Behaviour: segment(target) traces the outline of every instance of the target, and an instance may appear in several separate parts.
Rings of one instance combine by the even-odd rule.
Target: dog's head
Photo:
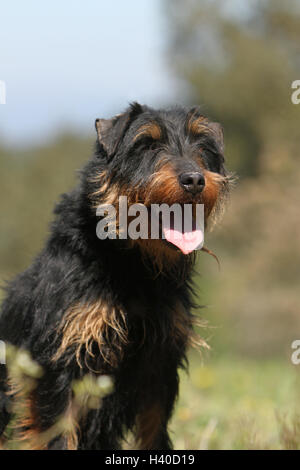
[[[188,110],[180,107],[167,110],[157,110],[134,103],[127,111],[110,119],[96,119],[96,127],[98,139],[96,155],[90,178],[91,187],[89,191],[94,207],[100,204],[113,204],[117,206],[119,195],[127,196],[129,204],[141,203],[148,207],[152,204],[192,204],[204,204],[205,225],[220,212],[229,190],[229,177],[224,165],[224,147],[222,127],[218,123],[209,121],[196,106]],[[163,245],[155,239],[156,245],[171,250],[170,242]],[[149,243],[143,243],[149,247]]]

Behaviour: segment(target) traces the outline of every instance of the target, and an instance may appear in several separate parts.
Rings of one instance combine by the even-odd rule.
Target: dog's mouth
[[[164,219],[160,218],[161,237],[166,244],[171,248],[178,250],[178,249],[185,255],[187,255],[194,251],[199,249],[202,247],[204,240],[204,230],[197,221],[195,217],[191,219],[190,223],[186,223],[186,220],[182,219],[180,224],[176,224],[174,220],[174,215],[170,213],[170,220],[166,222]]]
[[[203,231],[199,229],[188,232],[180,231],[172,229],[163,229],[165,238],[167,242],[180,249],[183,254],[187,255],[195,250],[200,249],[204,239]]]

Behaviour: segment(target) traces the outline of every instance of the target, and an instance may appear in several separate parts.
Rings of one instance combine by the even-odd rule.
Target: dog
[[[130,239],[122,237],[99,239],[95,231],[99,219],[95,209],[100,205],[116,205],[120,196],[127,196],[128,204],[141,203],[148,207],[152,204],[204,204],[205,228],[221,212],[228,195],[230,176],[225,168],[223,132],[221,125],[208,119],[197,106],[190,109],[179,107],[158,110],[133,102],[123,113],[112,118],[96,120],[97,139],[94,154],[80,173],[80,179],[76,188],[62,196],[54,211],[55,216],[46,245],[28,269],[9,283],[0,316],[0,340],[30,352],[32,359],[42,367],[43,373],[27,397],[17,424],[18,438],[25,440],[29,449],[120,449],[127,431],[133,432],[137,449],[172,449],[172,443],[168,431],[168,425],[178,393],[178,369],[187,367],[186,349],[195,340],[193,326],[197,318],[192,312],[195,302],[192,279],[196,251],[184,250],[184,240],[179,248],[171,237],[152,239]],[[70,411],[73,394],[72,384],[88,374],[94,377],[109,375],[113,381],[113,391],[103,399],[99,407],[90,409],[81,415],[72,431],[65,431],[49,437],[49,442],[41,444],[39,437],[53,427],[59,418]],[[12,418],[14,401],[18,394],[9,378],[8,368],[0,364],[0,432],[5,440],[5,429]]]

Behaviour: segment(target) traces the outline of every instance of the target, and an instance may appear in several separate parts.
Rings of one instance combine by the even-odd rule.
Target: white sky
[[[160,0],[63,0],[40,1],[36,0],[9,0],[0,4],[0,79],[6,82],[6,105],[0,104],[0,141],[21,145],[42,140],[65,128],[75,129],[79,132],[93,132],[94,118],[105,117],[121,111],[131,99],[154,105],[174,100],[176,85],[165,64],[166,26]]]

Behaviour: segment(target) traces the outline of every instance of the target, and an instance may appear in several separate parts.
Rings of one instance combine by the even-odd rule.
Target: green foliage
[[[300,335],[299,297],[300,269],[299,245],[300,233],[299,206],[299,138],[300,106],[291,103],[291,83],[300,77],[300,3],[293,0],[284,1],[274,0],[236,2],[215,0],[181,1],[165,1],[170,35],[168,61],[180,80],[182,90],[189,102],[203,104],[203,111],[208,113],[224,125],[227,164],[230,170],[236,170],[240,178],[222,222],[216,228],[215,233],[206,236],[205,244],[217,254],[221,263],[221,273],[216,268],[214,262],[201,253],[199,257],[199,276],[197,284],[202,304],[206,303],[210,307],[202,314],[216,328],[208,331],[211,345],[225,352],[232,351],[253,356],[285,355],[289,351],[291,342]]]
[[[241,176],[255,176],[265,171],[265,150],[288,146],[292,154],[298,141],[299,109],[291,103],[291,83],[300,76],[299,46],[300,42],[300,14],[299,3],[292,0],[281,2],[276,0],[254,1],[245,1],[239,11],[230,1],[208,0],[197,2],[190,0],[185,2],[173,1],[166,2],[171,35],[169,61],[181,80],[191,103],[197,102],[204,105],[205,109],[225,126],[227,153],[231,168],[236,169]]]
[[[198,355],[192,355],[189,376],[182,374],[179,401],[171,426],[175,448],[182,449],[300,449],[300,426],[298,398],[299,385],[299,376],[296,366],[292,366],[288,358],[285,362],[272,359],[259,361],[239,358],[236,356],[206,357],[202,364]]]
[[[74,185],[76,173],[92,152],[93,148],[93,141],[66,134],[55,141],[44,146],[23,150],[0,148],[0,182],[1,194],[0,201],[1,223],[0,257],[1,261],[0,268],[0,277],[7,279],[28,265],[41,247],[47,235],[48,228],[54,204],[58,199],[60,194],[70,189]]]
[[[42,448],[57,436],[64,435],[67,437],[70,435],[76,435],[77,425],[81,418],[86,414],[89,409],[96,409],[101,407],[101,402],[104,396],[112,393],[114,386],[111,377],[106,375],[101,375],[97,377],[91,374],[83,376],[82,379],[74,381],[72,398],[66,410],[50,428],[36,435],[27,434],[23,435],[19,425],[27,419],[31,420],[28,415],[30,398],[44,372],[42,368],[37,362],[32,359],[30,355],[26,350],[20,349],[8,344],[6,345],[7,357],[7,368],[9,380],[12,388],[13,399],[11,409],[12,418],[5,431],[6,438],[3,442],[3,448],[13,450],[24,450],[33,448]]]

